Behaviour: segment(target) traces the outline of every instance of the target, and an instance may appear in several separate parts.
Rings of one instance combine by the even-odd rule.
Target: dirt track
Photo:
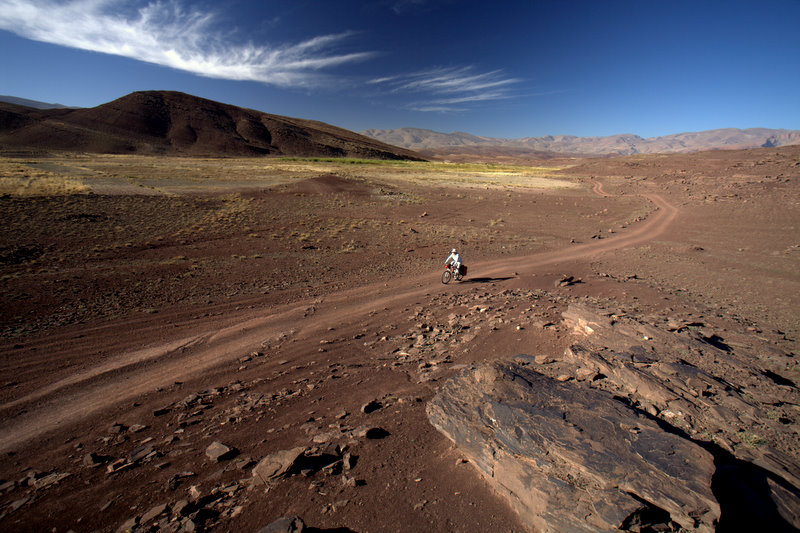
[[[572,303],[588,303],[643,322],[703,323],[702,335],[758,348],[752,371],[722,369],[717,376],[757,399],[776,432],[758,424],[731,430],[730,445],[746,456],[753,441],[794,454],[798,412],[784,395],[796,372],[798,296],[796,231],[799,198],[794,184],[796,151],[754,153],[588,162],[571,190],[463,189],[325,175],[266,190],[175,196],[93,196],[30,200],[0,199],[8,221],[4,297],[5,334],[0,350],[0,419],[1,481],[7,481],[0,503],[0,527],[16,530],[114,531],[125,521],[167,502],[161,525],[254,531],[282,515],[299,515],[312,527],[338,531],[525,530],[519,519],[428,420],[424,408],[444,380],[469,365],[518,354],[563,354],[573,341],[561,315]],[[343,475],[323,469],[289,477],[267,491],[248,489],[254,462],[268,454],[304,445],[312,456],[336,442],[357,458]],[[463,249],[470,271],[464,283],[439,284],[440,264],[453,244]],[[238,449],[238,457],[217,463],[204,452],[215,440]],[[194,501],[191,515],[175,511],[186,498]],[[378,438],[364,437],[366,428],[380,429]]]
[[[254,316],[248,313],[227,314],[225,327],[220,327],[217,319],[193,321],[191,334],[182,331],[179,338],[112,356],[96,365],[65,377],[0,406],[0,452],[8,451],[48,432],[68,426],[107,408],[180,380],[189,380],[223,363],[229,362],[261,348],[264,339],[276,338],[289,330],[295,342],[315,342],[332,326],[345,326],[343,316],[353,326],[359,324],[369,312],[385,308],[395,313],[425,293],[452,290],[452,287],[436,288],[435,274],[419,278],[397,279],[328,295],[324,299],[300,302],[266,316]],[[537,268],[583,258],[595,257],[610,251],[647,242],[661,234],[678,214],[678,210],[656,194],[645,194],[659,210],[653,217],[614,237],[555,251],[517,258],[470,264],[470,277],[495,277],[524,274],[534,275]],[[114,337],[112,346],[103,346],[106,331],[83,332],[99,341],[95,350],[110,353],[115,345],[148,338],[167,318],[160,315],[150,323],[117,323],[112,326],[117,332],[125,330],[125,338]],[[57,357],[65,339],[57,338],[37,344],[37,349],[51,357]],[[594,192],[607,197],[600,183],[595,183]],[[14,417],[13,412],[24,413]]]

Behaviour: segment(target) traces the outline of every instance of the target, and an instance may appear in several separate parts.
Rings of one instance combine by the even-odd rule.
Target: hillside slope
[[[97,107],[82,109],[54,109],[40,110],[8,103],[0,103],[0,149],[35,149],[114,153],[235,156],[273,155],[376,158],[381,159],[419,159],[415,153],[322,122],[279,116],[225,104],[182,93],[169,91],[136,92]]]

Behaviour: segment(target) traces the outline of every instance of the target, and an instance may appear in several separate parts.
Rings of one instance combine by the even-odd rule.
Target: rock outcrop
[[[665,431],[651,418],[604,392],[559,382],[516,363],[499,362],[468,370],[446,383],[428,407],[428,415],[433,425],[455,442],[484,475],[511,503],[525,520],[538,530],[566,532],[608,531],[660,524],[672,530],[712,531],[721,511],[710,488],[715,466],[713,456],[694,443]]]
[[[800,530],[800,464],[797,447],[800,388],[783,369],[792,357],[748,330],[732,331],[715,326],[702,316],[677,317],[670,314],[643,316],[587,303],[571,303],[559,327],[572,334],[565,352],[515,356],[513,360],[469,368],[447,382],[427,407],[430,423],[451,439],[534,529],[545,531],[649,530],[730,531],[750,530],[795,531]]]

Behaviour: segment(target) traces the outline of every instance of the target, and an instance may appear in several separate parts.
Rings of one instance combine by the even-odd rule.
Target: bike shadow
[[[513,279],[514,279],[514,276],[509,276],[507,277],[485,277],[469,278],[461,281],[460,283],[464,284],[469,283],[491,283]]]

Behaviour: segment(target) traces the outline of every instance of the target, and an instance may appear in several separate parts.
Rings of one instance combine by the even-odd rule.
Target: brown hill
[[[103,153],[124,153],[246,156],[265,155],[348,157],[387,159],[420,159],[417,154],[325,123],[274,115],[221,103],[178,92],[166,91],[136,92],[97,107],[82,109],[35,109],[8,103],[0,103],[0,149],[34,149],[79,151]]]

